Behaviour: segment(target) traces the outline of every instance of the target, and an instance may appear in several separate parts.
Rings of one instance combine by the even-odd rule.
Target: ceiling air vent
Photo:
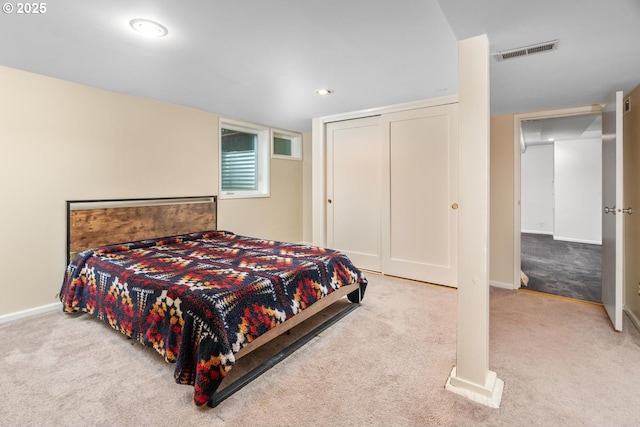
[[[497,61],[501,61],[529,55],[551,51],[557,49],[558,43],[558,39],[553,41],[548,42],[512,49],[503,51],[493,54]]]

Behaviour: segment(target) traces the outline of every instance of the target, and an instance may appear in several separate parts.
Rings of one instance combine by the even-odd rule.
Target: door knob
[[[605,205],[604,209],[604,213],[606,214],[611,213],[614,215],[616,214],[616,210],[615,206],[612,208],[606,207]]]
[[[328,199],[328,203],[331,204],[332,203],[332,199]]]
[[[459,206],[458,205],[457,203],[453,203],[451,206],[451,207],[453,210],[457,210]]]
[[[631,208],[625,208],[620,211],[623,213],[625,213],[631,215],[633,213],[633,209]]]

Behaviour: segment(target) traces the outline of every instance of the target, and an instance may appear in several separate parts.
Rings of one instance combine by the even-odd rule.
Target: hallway
[[[524,289],[542,292],[598,303],[602,303],[601,288],[602,284],[601,279],[601,245],[579,243],[556,240],[551,235],[522,233],[521,238],[521,245],[522,253],[521,260],[522,270],[528,277],[528,285]]]

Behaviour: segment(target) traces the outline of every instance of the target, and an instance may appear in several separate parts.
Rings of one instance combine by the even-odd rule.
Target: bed
[[[67,265],[60,295],[66,313],[83,312],[94,316],[128,337],[156,350],[168,362],[175,363],[174,377],[177,383],[194,385],[193,401],[197,405],[215,406],[223,399],[215,392],[238,359],[346,296],[356,306],[363,297],[367,282],[363,274],[340,252],[313,246],[252,238],[216,229],[216,196],[201,198],[67,201]]]

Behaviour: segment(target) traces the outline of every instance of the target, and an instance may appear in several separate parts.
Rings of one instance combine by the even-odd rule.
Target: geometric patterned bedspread
[[[194,385],[194,404],[206,404],[235,362],[234,354],[251,341],[342,286],[359,283],[363,294],[367,280],[343,253],[323,248],[250,238],[223,231],[203,232],[102,247],[80,252],[67,268],[60,295],[65,312],[86,312],[102,320],[118,331],[154,349],[168,361],[176,364],[174,374],[177,383]]]

